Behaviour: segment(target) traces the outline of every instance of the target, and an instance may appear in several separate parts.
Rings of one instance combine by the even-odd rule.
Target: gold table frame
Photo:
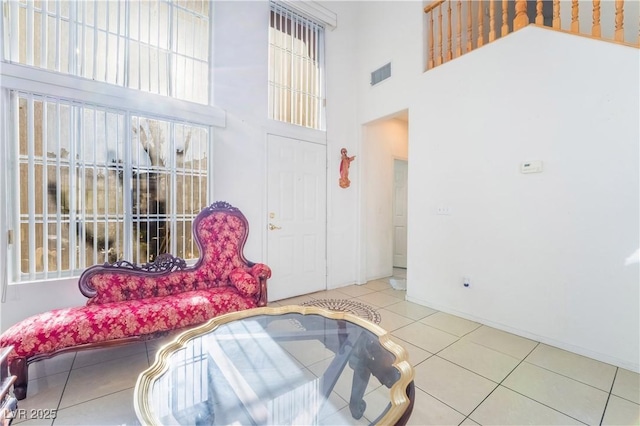
[[[280,316],[285,314],[294,313],[305,315],[318,315],[328,319],[348,321],[376,335],[381,346],[395,356],[395,360],[392,366],[400,372],[400,378],[390,387],[390,408],[383,417],[379,419],[378,425],[401,424],[406,423],[413,407],[413,388],[414,370],[408,360],[408,354],[404,348],[391,340],[390,334],[381,327],[360,317],[346,312],[334,311],[316,307],[308,307],[296,305],[291,305],[280,307],[266,307],[250,309],[226,314],[213,318],[201,325],[182,332],[171,342],[164,345],[158,350],[154,363],[139,375],[134,390],[134,406],[137,417],[143,425],[153,425],[162,423],[150,407],[151,391],[154,382],[169,369],[169,357],[184,346],[192,339],[212,332],[221,325],[235,321],[256,316]],[[406,395],[409,388],[411,395]]]

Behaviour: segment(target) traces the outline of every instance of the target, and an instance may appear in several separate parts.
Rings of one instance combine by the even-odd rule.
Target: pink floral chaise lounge
[[[267,265],[247,261],[242,252],[248,235],[248,222],[239,210],[225,202],[216,202],[198,215],[193,224],[194,237],[200,249],[201,257],[194,266],[189,267],[184,260],[167,254],[159,256],[155,262],[139,266],[123,261],[114,264],[97,265],[86,269],[79,279],[79,290],[89,299],[85,306],[53,310],[30,317],[12,326],[0,336],[0,347],[13,345],[14,349],[9,358],[9,370],[18,377],[13,387],[17,399],[26,398],[29,364],[64,352],[101,347],[148,339],[164,335],[169,331],[200,324],[217,315],[267,305],[266,281],[272,273]]]

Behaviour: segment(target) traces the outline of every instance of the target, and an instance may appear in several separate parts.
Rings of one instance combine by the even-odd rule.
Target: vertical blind
[[[4,51],[5,60],[148,92],[204,104],[208,104],[209,43],[202,40],[208,40],[210,29],[209,2],[204,1],[130,0],[36,1],[6,1],[2,2],[9,14],[3,19]]]
[[[315,129],[324,129],[324,90],[323,77],[324,55],[324,28],[319,24],[273,1],[271,5],[269,36],[269,118]]]
[[[136,115],[126,110],[115,110],[85,103],[80,104],[30,93],[14,93],[18,107],[18,177],[15,190],[20,200],[15,206],[15,216],[19,218],[19,232],[14,242],[19,263],[16,267],[22,279],[48,278],[66,276],[95,264],[125,259],[140,263],[152,262],[158,254],[170,252],[187,259],[198,257],[198,250],[192,237],[191,226],[195,215],[207,205],[208,129],[203,126]]]

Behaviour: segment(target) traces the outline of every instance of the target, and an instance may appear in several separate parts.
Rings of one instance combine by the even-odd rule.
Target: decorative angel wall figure
[[[348,177],[350,164],[355,158],[355,156],[348,157],[347,153],[347,149],[342,147],[341,152],[342,157],[340,165],[340,175],[339,184],[341,188],[348,188],[350,185],[350,181]]]

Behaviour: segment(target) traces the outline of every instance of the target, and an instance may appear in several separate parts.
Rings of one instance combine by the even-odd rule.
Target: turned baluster
[[[596,37],[600,37],[601,36],[600,13],[600,0],[593,0],[593,15],[592,36]]]
[[[535,23],[538,25],[544,25],[543,6],[543,0],[536,0],[536,14]]]
[[[490,42],[494,41],[496,37],[495,24],[495,1],[497,0],[489,0],[490,7],[489,8],[489,42]]]
[[[553,16],[552,27],[555,29],[560,29],[561,27],[560,10],[560,0],[553,0]]]
[[[456,53],[456,57],[460,57],[462,54],[462,0],[458,0],[457,7],[457,38]]]
[[[469,52],[473,49],[472,42],[472,23],[473,25],[472,16],[472,0],[468,0],[467,3],[467,52]]]
[[[443,43],[442,14],[442,5],[441,3],[438,7],[438,52],[437,65],[441,65],[443,62]]]
[[[435,60],[434,49],[434,26],[433,11],[429,11],[429,47],[428,68],[430,69],[434,67]]]
[[[479,47],[483,46],[484,42],[484,33],[483,35],[484,30],[483,26],[484,18],[483,4],[483,0],[479,0],[478,3],[478,34],[477,47]]]
[[[452,47],[452,11],[451,4],[451,0],[447,2],[448,6],[447,13],[448,11],[447,24],[448,22],[447,35],[447,61],[449,61],[453,58]]]
[[[624,11],[623,13],[624,0],[615,0],[615,30],[614,39],[621,42],[624,41],[624,32],[623,27]]]
[[[527,13],[527,0],[516,0],[515,7],[515,16],[513,24],[514,31],[524,27],[529,24],[529,19]]]
[[[571,28],[571,32],[575,33],[579,33],[579,9],[578,0],[572,0],[572,17]]]
[[[508,20],[508,0],[503,0],[502,3],[502,19],[501,36],[503,36],[507,35],[509,31]]]

